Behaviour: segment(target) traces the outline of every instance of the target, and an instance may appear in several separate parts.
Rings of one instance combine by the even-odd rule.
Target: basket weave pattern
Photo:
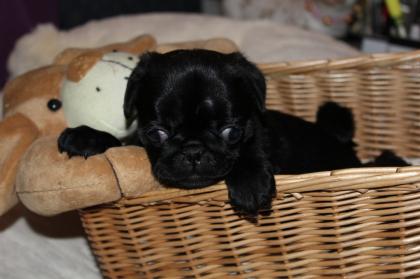
[[[340,170],[300,175],[276,176],[278,195],[274,201],[271,214],[260,218],[257,225],[240,218],[232,210],[228,202],[226,187],[223,183],[203,189],[190,191],[171,189],[148,193],[144,196],[132,199],[123,198],[117,202],[82,210],[81,217],[93,251],[106,278],[379,278],[420,278],[420,167],[398,168],[367,168]],[[358,152],[364,158],[377,155],[380,150],[391,149],[406,157],[420,157],[420,146],[417,138],[420,132],[420,51],[402,54],[373,55],[343,60],[259,65],[267,77],[268,89],[267,106],[313,120],[319,104],[327,100],[333,100],[351,107],[356,115]]]

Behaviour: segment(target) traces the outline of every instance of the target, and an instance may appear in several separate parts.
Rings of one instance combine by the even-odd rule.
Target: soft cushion
[[[360,53],[349,46],[323,34],[304,30],[296,27],[283,25],[273,22],[261,20],[241,21],[222,17],[172,13],[154,13],[150,14],[124,16],[90,22],[80,27],[67,31],[58,31],[54,25],[50,24],[40,25],[31,33],[22,37],[17,43],[8,61],[8,69],[12,77],[37,67],[50,64],[58,53],[69,47],[96,47],[118,41],[125,41],[136,35],[147,33],[153,35],[159,43],[179,42],[217,37],[224,37],[233,40],[246,55],[251,60],[259,63],[331,58],[355,56]]]

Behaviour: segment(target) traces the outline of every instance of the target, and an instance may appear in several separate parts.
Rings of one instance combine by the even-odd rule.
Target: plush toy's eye
[[[154,143],[161,144],[167,140],[169,136],[168,137],[168,132],[162,129],[158,128],[153,128],[147,131],[146,135],[150,141]]]
[[[239,142],[242,137],[242,130],[238,127],[232,126],[230,126],[225,128],[221,131],[220,135],[223,140],[230,144],[235,144]]]
[[[49,110],[54,111],[54,112],[59,110],[61,108],[62,104],[62,102],[60,100],[56,99],[50,99],[47,104],[47,108],[48,106]]]

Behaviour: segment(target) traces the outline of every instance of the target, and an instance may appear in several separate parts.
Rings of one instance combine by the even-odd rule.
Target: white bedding
[[[0,279],[75,279],[79,278],[88,279],[97,279],[101,278],[100,274],[83,233],[77,213],[73,212],[51,218],[41,217],[31,213],[22,207],[17,207],[0,218]]]

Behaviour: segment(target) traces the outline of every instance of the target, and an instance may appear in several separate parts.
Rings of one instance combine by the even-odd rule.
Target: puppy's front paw
[[[91,156],[105,152],[107,149],[112,147],[121,146],[121,142],[116,138],[108,133],[96,130],[91,128],[87,126],[80,126],[75,128],[68,128],[64,130],[61,134],[58,139],[58,148],[60,152],[66,152],[69,157],[76,156],[82,156],[86,158]]]
[[[230,201],[233,207],[239,213],[251,217],[257,216],[260,210],[270,210],[272,200],[276,193],[275,182],[273,174],[266,170],[257,173],[249,174],[243,173],[239,175],[232,175],[226,179],[228,187]]]

